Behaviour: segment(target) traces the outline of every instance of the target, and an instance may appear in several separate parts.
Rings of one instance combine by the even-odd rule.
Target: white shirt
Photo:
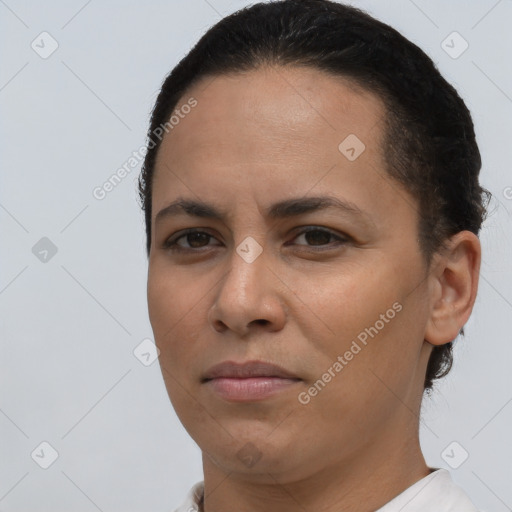
[[[445,469],[434,468],[433,472],[415,483],[375,512],[479,512],[462,489],[454,483],[449,472]],[[191,488],[182,504],[173,512],[194,512],[201,511],[200,502],[204,492],[204,481],[199,481]]]

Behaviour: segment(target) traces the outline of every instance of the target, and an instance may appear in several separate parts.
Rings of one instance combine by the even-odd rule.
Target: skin
[[[379,98],[341,78],[308,68],[265,67],[241,74],[224,75],[202,81],[185,93],[180,105],[193,95],[199,103],[164,139],[156,161],[153,194],[153,229],[148,278],[149,311],[166,388],[179,419],[203,452],[206,512],[307,510],[369,512],[379,508],[430,472],[421,452],[417,433],[425,370],[432,347],[453,340],[470,315],[476,297],[481,248],[477,236],[464,230],[452,238],[446,251],[437,255],[427,270],[418,245],[416,200],[386,174],[381,144],[384,108]],[[208,368],[227,359],[239,362],[256,359],[278,364],[302,379],[282,392],[262,401],[240,403],[225,401],[200,381]],[[306,406],[298,401],[299,392],[307,391],[366,328],[373,325],[397,301],[403,308]],[[286,218],[269,218],[266,213],[272,204],[288,199],[328,195],[351,202],[366,213],[365,219],[333,209],[323,209]],[[222,220],[194,216],[183,213],[155,220],[157,213],[178,198],[209,202],[227,214]],[[349,161],[337,147],[350,134],[355,134],[367,147],[355,161]],[[172,251],[164,242],[186,228],[197,228],[211,237],[178,239],[183,252]],[[264,251],[250,264],[235,250],[250,235]],[[305,236],[300,230],[313,225],[336,235]],[[250,466],[237,455],[243,447],[260,460]],[[347,239],[338,244],[336,236]]]

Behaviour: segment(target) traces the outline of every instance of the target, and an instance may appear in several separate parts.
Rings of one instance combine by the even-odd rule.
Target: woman
[[[147,229],[149,311],[167,391],[181,422],[202,450],[204,477],[189,492],[179,511],[202,510],[207,512],[311,510],[365,512],[376,511],[476,511],[472,503],[444,469],[427,467],[419,442],[419,418],[422,396],[450,369],[452,343],[468,320],[476,298],[481,251],[478,235],[485,213],[487,193],[479,184],[480,157],[469,112],[461,98],[422,51],[390,27],[353,8],[326,0],[288,0],[254,5],[225,18],[208,31],[165,80],[154,108],[140,187]]]

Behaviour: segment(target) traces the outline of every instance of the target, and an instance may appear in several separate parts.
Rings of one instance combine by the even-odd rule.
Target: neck
[[[209,456],[203,453],[204,483],[205,487],[204,512],[234,512],[240,510],[247,512],[296,512],[298,507],[304,510],[321,510],[325,512],[372,512],[380,508],[413,484],[431,472],[426,464],[420,448],[417,422],[410,421],[411,413],[408,409],[405,415],[409,415],[408,428],[398,429],[400,436],[393,435],[394,428],[379,432],[378,438],[362,447],[351,460],[343,460],[305,477],[288,479],[285,474],[274,474],[270,471],[263,475],[257,475],[219,467]]]

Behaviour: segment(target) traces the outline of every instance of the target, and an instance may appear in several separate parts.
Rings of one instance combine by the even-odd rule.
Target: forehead
[[[256,200],[259,209],[289,197],[336,192],[379,217],[405,192],[387,176],[381,146],[384,125],[385,107],[380,99],[347,79],[306,67],[265,67],[247,72],[205,78],[188,91],[177,104],[177,110],[193,98],[197,103],[164,138],[156,159],[153,192],[153,220],[158,210],[178,196],[186,196],[233,204]]]
[[[337,156],[339,143],[351,134],[356,135],[371,150],[378,150],[383,117],[386,113],[380,99],[344,77],[337,77],[318,70],[306,67],[270,67],[266,66],[247,72],[205,78],[185,94],[178,104],[177,109],[193,96],[199,104],[165,137],[162,147],[172,148],[174,157],[188,160],[204,157],[208,149],[216,148],[211,157],[238,162],[242,159],[262,161],[266,157],[277,162],[326,151]]]

